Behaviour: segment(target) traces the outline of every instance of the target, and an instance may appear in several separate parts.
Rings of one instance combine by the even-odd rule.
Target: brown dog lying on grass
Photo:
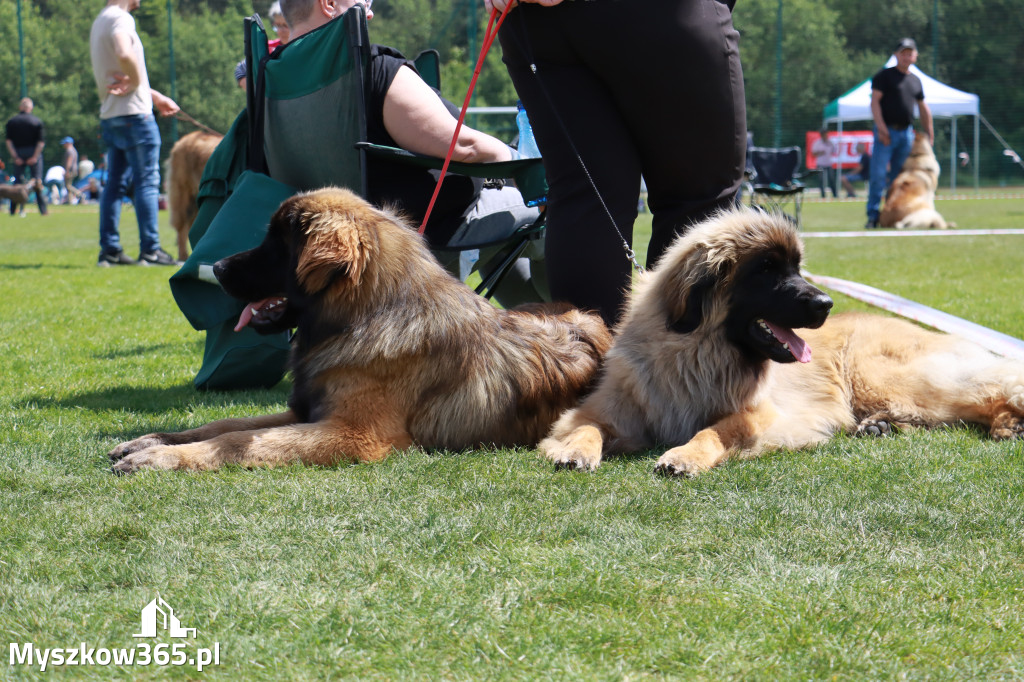
[[[972,422],[985,426],[994,439],[1012,439],[1024,435],[1024,363],[1001,358],[962,338],[925,330],[906,321],[866,313],[828,316],[833,301],[801,277],[802,245],[792,224],[785,218],[749,211],[723,213],[681,236],[634,289],[597,387],[579,406],[562,416],[539,447],[558,467],[593,470],[606,455],[667,445],[655,471],[668,475],[694,476],[734,457],[752,457],[768,450],[804,448],[824,441],[839,432],[881,435],[900,428]]]
[[[461,450],[482,445],[533,445],[546,433],[554,420],[589,388],[612,337],[599,316],[564,307],[506,311],[497,309],[446,272],[432,256],[423,238],[393,214],[376,209],[348,190],[326,189],[286,199],[272,218],[265,240],[256,248],[219,261],[213,270],[227,293],[250,302],[238,324],[269,334],[295,328],[291,359],[293,387],[287,412],[264,417],[222,420],[185,432],[150,434],[122,444],[111,452],[115,472],[126,473],[144,469],[215,469],[229,462],[250,467],[295,463],[327,465],[343,462],[371,462],[408,447]]]

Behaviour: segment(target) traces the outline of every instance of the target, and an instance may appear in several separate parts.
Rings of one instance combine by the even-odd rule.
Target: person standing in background
[[[815,159],[816,167],[819,171],[821,197],[825,199],[827,191],[831,190],[834,199],[838,196],[835,180],[834,156],[831,142],[828,137],[828,127],[824,127],[820,130],[819,138],[812,143],[811,154]]]
[[[277,39],[268,41],[268,51],[273,52],[278,46],[286,44],[290,41],[291,30],[284,16],[279,0],[273,3],[269,9],[268,13],[271,24],[271,28],[277,36]]]
[[[44,181],[43,150],[45,146],[45,127],[41,120],[33,114],[34,104],[32,99],[25,97],[19,101],[19,113],[6,122],[6,145],[13,162],[12,174],[16,183],[24,183],[26,171],[29,179],[38,179],[40,189]],[[41,215],[45,216],[48,212],[44,191],[36,189],[36,200]],[[17,206],[12,202],[10,206],[10,214],[14,215]]]
[[[161,137],[153,113],[154,107],[163,116],[175,115],[180,109],[173,100],[150,88],[143,47],[130,12],[140,7],[140,0],[108,0],[105,7],[93,22],[90,35],[91,64],[101,103],[100,118],[101,135],[107,146],[108,179],[101,193],[99,227],[101,248],[98,263],[102,267],[136,263],[122,250],[118,226],[125,188],[124,175],[131,169],[134,185],[134,203],[140,236],[139,264],[176,265],[177,261],[161,248],[158,230],[159,160]]]
[[[915,104],[919,113],[922,127],[929,137],[929,142],[934,144],[933,122],[930,110],[924,100],[923,87],[919,78],[910,71],[910,66],[916,62],[918,54],[915,41],[910,38],[903,38],[894,53],[897,61],[895,66],[880,70],[872,79],[872,92],[871,109],[874,122],[874,138],[868,196],[866,208],[867,218],[866,228],[878,228],[881,199],[893,179],[900,173],[912,146],[914,138],[913,122]]]
[[[78,175],[79,157],[77,149],[74,146],[74,139],[69,136],[65,136],[60,142],[63,149],[61,165],[65,171],[64,180],[65,191],[64,194],[64,203],[71,203],[73,198],[78,196],[78,191],[74,185],[74,181]]]
[[[842,176],[842,183],[848,198],[856,197],[856,191],[852,183],[861,181],[866,182],[870,181],[871,156],[864,141],[857,144],[856,149],[860,155],[858,168],[852,173],[846,174]]]
[[[499,32],[505,65],[528,114],[543,160],[549,187],[545,252],[552,299],[599,312],[610,325],[617,322],[632,275],[623,240],[631,245],[642,175],[647,187],[648,206],[653,216],[646,265],[653,266],[675,237],[718,210],[730,207],[743,179],[747,136],[743,77],[738,46],[739,36],[732,23],[733,0],[659,0],[599,1],[524,0],[512,7]],[[503,10],[510,0],[484,0],[489,9]]]

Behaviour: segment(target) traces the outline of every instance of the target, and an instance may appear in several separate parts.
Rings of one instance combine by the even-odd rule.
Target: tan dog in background
[[[955,223],[947,223],[935,208],[935,198],[940,172],[940,167],[926,133],[919,131],[915,133],[913,145],[900,173],[888,189],[879,220],[880,227],[894,227],[898,229],[914,229],[955,227]]]
[[[273,416],[223,420],[181,433],[153,433],[122,444],[110,453],[116,473],[128,473],[143,469],[215,469],[229,463],[250,467],[301,463],[313,465],[378,461],[394,451],[414,447],[457,451],[483,445],[533,445],[546,434],[554,420],[589,390],[612,337],[599,315],[561,306],[505,311],[496,308],[442,268],[416,230],[389,212],[376,209],[349,190],[330,188],[289,198],[277,209],[261,246],[216,262],[213,272],[228,293],[248,304],[236,328],[248,326],[264,334],[296,329],[290,361],[293,382],[288,411]]]
[[[175,144],[170,153],[167,183],[169,222],[177,234],[178,260],[185,261],[189,256],[188,234],[197,214],[197,198],[201,177],[207,161],[223,136],[200,131],[195,131],[184,136]]]
[[[26,183],[13,185],[4,183],[0,183],[0,199],[8,199],[16,210],[11,212],[24,212],[24,206],[28,203],[30,193],[34,190],[37,192],[43,192],[43,183],[37,178],[33,178]]]
[[[959,337],[929,331],[901,319],[856,313],[827,317],[833,301],[800,276],[802,245],[792,224],[782,217],[745,211],[721,214],[687,232],[636,285],[597,386],[581,404],[561,417],[539,448],[560,468],[593,470],[605,455],[668,446],[654,470],[670,476],[695,476],[733,457],[752,457],[769,450],[806,448],[841,432],[881,436],[903,427],[931,427],[963,421],[982,424],[994,439],[1010,439],[1024,436],[1024,363],[1003,358]]]

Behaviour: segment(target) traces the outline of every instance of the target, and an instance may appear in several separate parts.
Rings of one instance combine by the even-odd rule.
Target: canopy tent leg
[[[953,116],[951,120],[951,191],[955,193],[956,188],[957,168],[957,117]]]
[[[975,113],[974,120],[974,145],[973,149],[974,157],[974,162],[973,166],[974,174],[974,183],[975,193],[978,193],[979,189],[979,169],[980,165],[979,146],[980,127],[979,126],[979,115]]]

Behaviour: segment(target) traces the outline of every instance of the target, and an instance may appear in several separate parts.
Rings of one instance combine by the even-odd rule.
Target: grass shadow
[[[284,381],[273,388],[238,391],[199,391],[190,384],[159,388],[122,386],[72,394],[57,398],[49,395],[34,395],[28,396],[12,405],[17,409],[47,408],[68,409],[82,409],[99,412],[124,411],[138,413],[156,414],[196,406],[212,408],[243,404],[260,407],[275,408],[285,401],[290,391],[290,382]]]
[[[0,264],[0,270],[36,270],[51,269],[66,270],[81,269],[86,266],[74,265],[62,265],[37,263],[39,264]]]
[[[177,351],[180,347],[180,343],[159,343],[161,344],[142,345],[131,348],[126,348],[95,353],[91,356],[95,359],[102,360],[113,360],[126,357],[133,357],[140,356],[162,350],[172,349]],[[197,341],[193,344],[201,348],[203,342]]]

